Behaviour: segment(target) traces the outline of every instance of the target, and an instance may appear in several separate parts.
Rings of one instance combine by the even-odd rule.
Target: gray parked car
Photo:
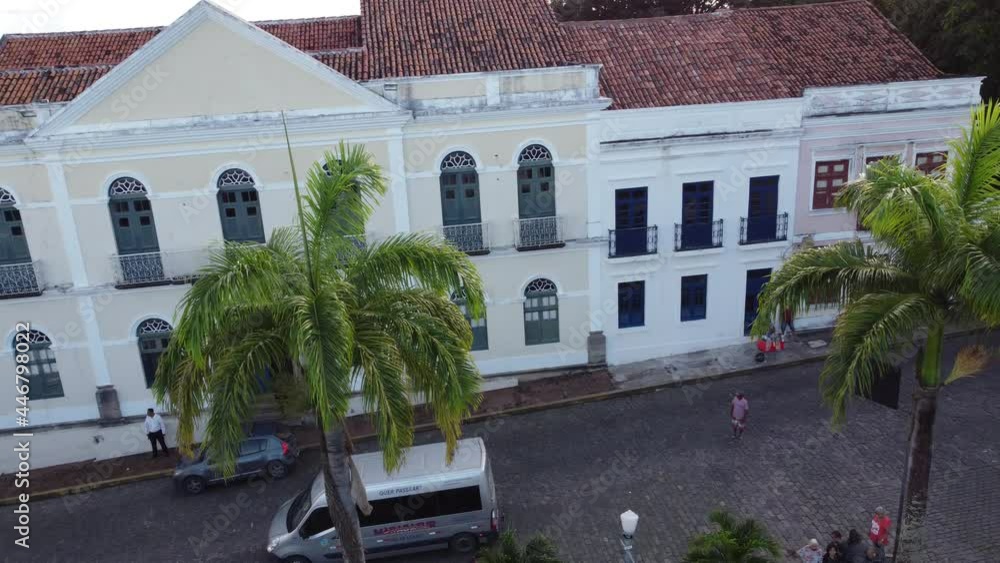
[[[230,480],[258,475],[266,475],[276,479],[285,477],[298,456],[298,449],[286,441],[272,435],[270,436],[254,436],[246,439],[240,444],[236,464],[236,474]],[[203,450],[193,458],[183,459],[178,463],[173,476],[175,484],[189,494],[198,494],[204,491],[207,485],[227,481],[222,475],[219,467],[208,459]]]

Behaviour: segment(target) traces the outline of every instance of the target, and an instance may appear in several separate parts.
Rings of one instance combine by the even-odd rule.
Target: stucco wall
[[[78,120],[79,124],[95,124],[269,111],[324,108],[357,107],[364,105],[357,97],[282,58],[259,44],[212,21],[202,23],[184,39],[149,64],[144,71],[127,82]]]
[[[905,164],[912,166],[917,153],[947,150],[947,141],[960,137],[962,128],[969,123],[968,109],[958,109],[922,114],[907,113],[815,118],[804,119],[804,134],[801,143],[797,189],[795,234],[819,236],[846,235],[856,230],[856,218],[842,209],[813,209],[813,187],[816,162],[826,160],[850,160],[850,180],[857,179],[863,170],[865,159],[872,156],[898,155]]]

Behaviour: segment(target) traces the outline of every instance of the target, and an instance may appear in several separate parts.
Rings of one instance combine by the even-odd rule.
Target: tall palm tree
[[[533,537],[527,542],[523,548],[518,545],[516,533],[512,530],[507,530],[501,535],[496,544],[482,551],[477,557],[477,563],[561,563],[555,545],[546,537],[540,534]]]
[[[373,421],[388,471],[399,467],[413,439],[413,398],[420,397],[430,407],[448,445],[449,462],[453,454],[463,417],[480,402],[480,377],[469,352],[473,338],[468,321],[450,297],[460,292],[473,316],[483,309],[482,281],[468,257],[436,236],[404,233],[370,245],[357,242],[387,187],[374,158],[360,146],[344,147],[311,168],[301,197],[288,143],[299,218],[297,227],[276,228],[265,245],[228,244],[215,254],[180,304],[181,316],[159,366],[154,389],[158,400],[166,402],[179,416],[178,442],[190,450],[196,419],[207,414],[204,445],[226,474],[233,473],[237,447],[244,435],[241,424],[252,415],[258,386],[256,375],[269,368],[305,387],[322,434],[321,462],[330,514],[348,563],[365,561],[356,505],[371,511],[349,455],[350,444],[343,425],[354,385]]]
[[[916,345],[916,381],[896,543],[896,562],[908,563],[918,557],[926,547],[923,525],[927,507],[933,428],[940,388],[980,371],[989,360],[989,351],[975,344],[960,350],[950,373],[944,373],[943,340],[946,324],[974,322],[995,328],[1000,323],[1000,105],[990,104],[975,108],[970,127],[951,146],[949,171],[925,175],[892,159],[872,165],[861,179],[846,186],[838,196],[839,204],[856,213],[863,225],[870,230],[873,242],[868,247],[858,241],[808,249],[793,255],[771,278],[760,295],[760,311],[751,332],[756,336],[765,333],[771,320],[787,307],[794,312],[809,308],[810,299],[834,296],[842,309],[836,321],[831,347],[820,377],[821,393],[838,424],[845,420],[848,399],[858,391],[868,392],[885,367],[899,361],[901,345]]]
[[[709,514],[709,521],[717,525],[720,529],[696,537],[690,542],[688,554],[683,559],[684,563],[775,563],[780,554],[780,547],[777,541],[772,538],[764,527],[753,519],[738,521],[725,510],[716,510]]]

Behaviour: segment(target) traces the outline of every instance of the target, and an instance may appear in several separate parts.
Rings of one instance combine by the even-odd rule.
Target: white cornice
[[[101,131],[92,131],[46,137],[29,138],[25,141],[33,151],[47,152],[131,148],[143,146],[157,146],[238,140],[245,140],[248,135],[283,137],[280,113],[268,112],[241,119],[206,119],[180,126]],[[311,114],[307,116],[293,114],[289,116],[288,124],[289,132],[297,134],[335,133],[339,132],[378,129],[398,129],[411,120],[411,114],[403,111],[380,113],[364,113],[321,115]]]
[[[599,98],[579,103],[567,103],[530,107],[490,108],[467,112],[454,113],[416,114],[414,120],[414,125],[433,124],[459,120],[466,121],[476,121],[525,118],[534,118],[540,116],[548,116],[572,113],[585,113],[604,110],[612,103],[610,98]]]

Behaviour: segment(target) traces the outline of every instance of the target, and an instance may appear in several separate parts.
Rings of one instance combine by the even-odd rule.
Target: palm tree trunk
[[[894,563],[918,563],[926,560],[927,554],[926,550],[927,544],[924,526],[927,507],[932,449],[932,437],[937,407],[938,387],[924,388],[918,386],[913,395],[913,409],[909,439],[909,451],[905,466],[894,553]]]
[[[365,563],[365,558],[360,526],[351,491],[351,474],[344,427],[338,425],[329,431],[321,432],[321,463],[325,481],[326,494],[331,520],[336,528],[345,563]]]

